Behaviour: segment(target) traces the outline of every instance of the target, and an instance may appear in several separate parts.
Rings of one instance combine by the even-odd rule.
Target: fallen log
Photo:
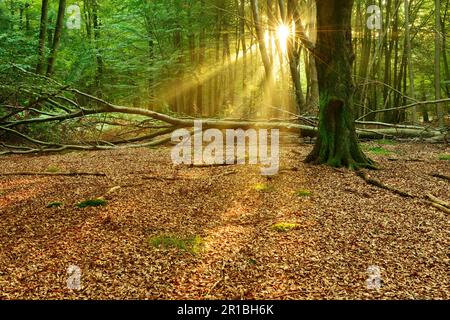
[[[107,175],[103,173],[99,173],[79,172],[9,172],[7,173],[0,173],[0,176],[89,176],[106,177]]]

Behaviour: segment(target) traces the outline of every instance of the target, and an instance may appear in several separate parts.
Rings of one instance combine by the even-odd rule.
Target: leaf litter
[[[440,155],[449,153],[448,147],[414,144],[385,144],[383,152],[370,154],[383,169],[369,174],[372,178],[412,194],[415,198],[405,198],[366,183],[353,172],[303,164],[303,160],[312,146],[297,145],[282,148],[282,168],[294,168],[269,179],[260,176],[257,166],[207,167],[175,167],[171,164],[169,148],[83,152],[41,156],[3,156],[0,173],[24,171],[45,172],[50,167],[66,172],[84,171],[105,173],[108,178],[91,176],[0,176],[0,299],[449,299],[449,217],[422,199],[427,193],[448,202],[450,189],[448,182],[430,174],[449,175],[449,162],[439,160]],[[81,290],[67,289],[67,269],[71,264],[81,268]],[[382,287],[379,291],[366,288],[369,266],[377,266],[381,269]],[[107,206],[76,208],[83,200],[106,198]],[[274,232],[273,225],[288,222],[289,232]],[[193,239],[201,239],[201,250],[193,250]],[[52,203],[64,203],[56,209],[47,207]],[[395,153],[395,162],[388,159]],[[368,149],[377,147],[368,143]]]

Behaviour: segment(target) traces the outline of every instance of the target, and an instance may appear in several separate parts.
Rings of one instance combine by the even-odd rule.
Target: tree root
[[[446,213],[450,213],[450,204],[436,197],[431,194],[427,194],[426,197],[430,202],[431,200],[431,205],[436,208]]]
[[[450,177],[448,176],[437,173],[434,173],[430,175],[433,177],[438,178],[448,181],[450,181]]]
[[[377,180],[370,178],[367,174],[362,171],[358,170],[356,174],[369,184],[385,190],[387,190],[393,193],[406,198],[414,198],[414,196],[404,191],[388,186]]]
[[[407,198],[417,198],[417,197],[406,192],[386,185],[377,180],[371,178],[365,173],[361,171],[357,171],[357,175],[367,182],[369,184],[377,187],[383,189],[387,190],[393,193],[401,196]],[[450,213],[450,204],[430,194],[427,194],[426,197],[429,201],[428,203],[435,208],[448,214]]]

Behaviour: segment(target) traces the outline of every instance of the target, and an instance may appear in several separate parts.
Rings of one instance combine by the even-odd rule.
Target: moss
[[[443,155],[439,155],[439,160],[444,161],[450,161],[450,154],[441,154]]]
[[[392,153],[392,152],[382,147],[372,147],[374,148],[370,148],[368,151],[374,154],[381,155],[388,155]]]
[[[61,171],[61,169],[55,166],[49,166],[46,170],[46,172],[51,173],[57,173]]]
[[[107,203],[107,201],[102,199],[90,199],[92,200],[88,200],[78,203],[77,206],[79,208],[96,207],[105,206]]]
[[[380,145],[396,145],[397,143],[397,142],[393,140],[383,139],[379,139],[381,140],[377,140],[376,143]]]
[[[204,241],[201,237],[197,235],[187,238],[182,238],[177,236],[165,235],[156,236],[149,239],[148,241],[152,246],[160,248],[161,247],[165,249],[171,248],[175,248],[180,250],[189,252],[193,254],[199,254],[203,249],[204,245]]]
[[[64,204],[61,202],[52,202],[48,204],[47,207],[48,208],[59,208],[63,206]]]
[[[299,226],[300,225],[293,223],[289,223],[282,222],[272,225],[272,230],[279,232],[287,232],[291,230],[297,229]]]
[[[269,192],[274,190],[273,187],[270,186],[264,183],[257,183],[254,187],[255,190],[261,192]]]
[[[300,190],[295,191],[295,195],[299,197],[307,197],[312,195],[312,192],[308,190],[304,189],[300,189]]]

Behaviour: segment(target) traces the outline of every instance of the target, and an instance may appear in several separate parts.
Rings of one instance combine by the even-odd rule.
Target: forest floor
[[[450,166],[444,155],[450,152],[447,146],[406,143],[396,144],[372,142],[363,145],[382,170],[367,172],[370,177],[415,196],[407,198],[368,184],[354,172],[304,164],[302,161],[311,149],[310,145],[288,145],[281,149],[283,172],[270,179],[260,176],[258,166],[190,167],[172,167],[169,148],[82,152],[35,156],[10,156],[1,158],[0,174],[0,299],[301,299],[450,299],[449,266],[449,215],[433,207],[424,197],[429,193],[445,201],[449,200],[450,182],[430,175],[436,173],[448,176]],[[19,171],[48,172],[102,172],[107,176],[1,176]],[[71,264],[81,267],[81,290],[68,290],[67,285],[67,269]],[[380,269],[381,288],[377,290],[366,287],[370,265]],[[108,202],[99,207],[77,208],[81,201],[102,197]]]

